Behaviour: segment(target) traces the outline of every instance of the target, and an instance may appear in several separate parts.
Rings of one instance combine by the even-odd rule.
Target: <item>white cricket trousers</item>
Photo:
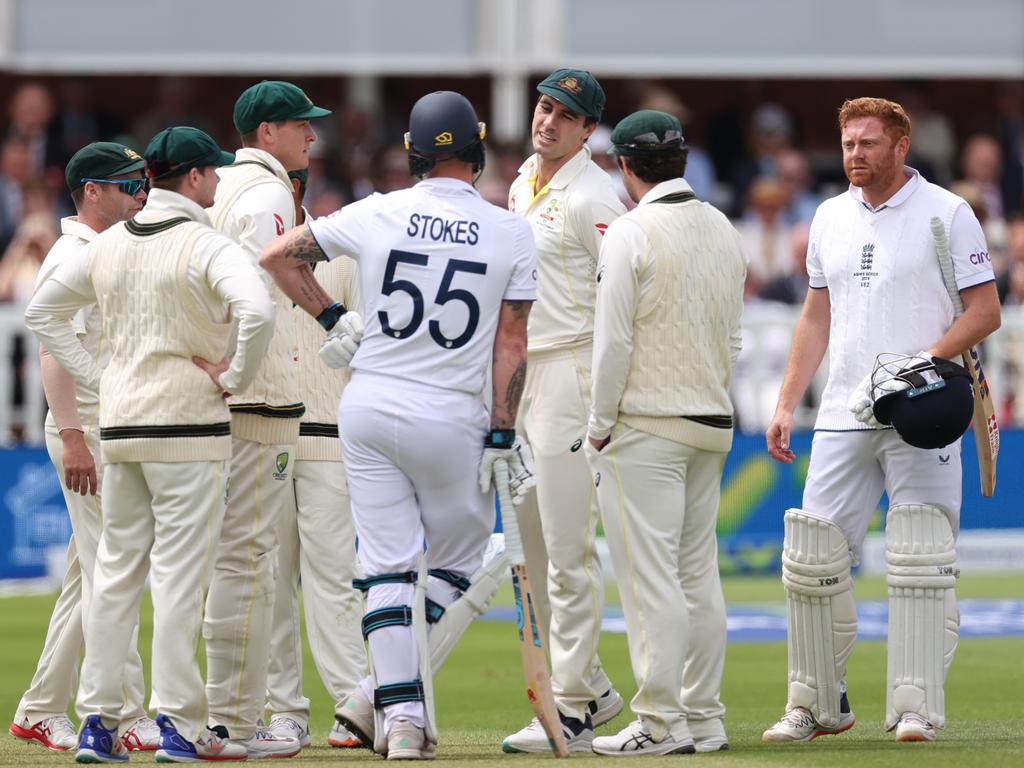
[[[79,694],[79,709],[86,714],[99,714],[107,728],[119,724],[124,700],[122,680],[147,573],[150,577],[153,612],[152,685],[160,713],[169,716],[182,735],[193,742],[206,728],[207,702],[196,653],[201,629],[204,601],[225,509],[228,461],[201,462],[149,462],[108,464],[105,468],[103,503],[104,524],[94,575],[94,590],[86,623],[86,651]]]
[[[702,450],[617,424],[607,447],[599,453],[587,443],[587,456],[593,471],[605,532],[622,602],[632,667],[638,690],[630,705],[649,728],[656,741],[669,734],[680,741],[690,738],[688,723],[701,735],[720,730],[725,711],[720,696],[727,632],[725,606],[718,571],[716,530],[721,478],[727,453]]]
[[[303,694],[302,647],[298,605],[298,586],[301,579],[307,638],[320,679],[335,703],[354,688],[367,672],[366,652],[360,629],[363,612],[362,596],[351,583],[360,574],[356,555],[355,532],[343,462],[302,460],[295,462],[293,489],[278,524],[278,573],[267,681],[269,711],[274,715],[285,715],[308,727],[310,712],[309,699]]]
[[[101,494],[85,496],[67,489],[64,481],[63,444],[55,424],[48,418],[45,429],[46,449],[57,473],[71,522],[73,534],[68,546],[67,560],[68,564],[59,595],[52,612],[42,652],[29,688],[22,696],[14,720],[20,724],[26,719],[33,725],[46,718],[65,713],[75,696],[79,680],[78,674],[84,642],[83,621],[87,613],[92,590],[92,578],[102,525],[100,505]],[[125,701],[121,715],[122,723],[129,724],[144,714],[145,686],[142,661],[137,648],[137,625],[126,659],[124,693]],[[99,431],[97,426],[85,426],[85,441],[96,462],[97,482],[102,484],[103,466],[100,460]]]
[[[597,508],[592,479],[582,448],[586,440],[586,429],[590,406],[590,384],[591,346],[576,349],[530,354],[524,392],[520,407],[517,430],[532,446],[535,458],[537,487],[516,510],[530,573],[547,573],[547,580],[538,579],[542,627],[548,630],[553,694],[562,713],[583,720],[588,703],[612,687],[600,664],[598,651],[603,605],[603,577],[596,547]]]
[[[468,577],[478,569],[495,520],[493,495],[479,491],[478,474],[489,418],[481,399],[472,395],[356,372],[343,392],[338,413],[353,515],[359,540],[359,558],[365,577],[416,570],[426,542],[427,568],[449,570]],[[417,647],[411,626],[390,626],[370,633],[368,640],[377,686],[407,682],[419,678]],[[367,590],[366,613],[383,607],[412,604],[414,584],[383,584]],[[385,730],[398,717],[405,717],[423,728],[423,708],[420,702],[403,702],[385,707]],[[458,596],[454,587],[432,578],[427,596],[446,607]]]
[[[230,492],[208,597],[203,631],[207,655],[207,692],[210,720],[213,724],[226,726],[232,739],[251,739],[264,712],[275,587],[278,520],[292,490],[294,445],[268,445],[232,437]]]

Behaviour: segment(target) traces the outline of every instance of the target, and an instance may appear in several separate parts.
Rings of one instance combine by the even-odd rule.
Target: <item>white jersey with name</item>
[[[957,285],[962,290],[995,279],[985,239],[977,219],[965,200],[925,180],[912,168],[904,168],[908,181],[894,196],[876,209],[865,202],[861,190],[855,187],[822,203],[812,221],[807,259],[810,289],[828,289],[831,311],[829,346],[829,374],[815,426],[819,430],[861,430],[866,428],[847,409],[848,396],[872,369],[879,353],[914,354],[934,346],[954,322],[954,309],[941,277],[929,221],[934,217],[942,219],[949,239]]]
[[[365,372],[479,395],[486,384],[501,301],[533,301],[536,297],[536,262],[532,232],[526,220],[484,201],[472,186],[456,179],[440,178],[422,181],[411,188],[382,195],[376,194],[308,224],[311,232],[329,259],[345,254],[358,261],[365,334],[350,367],[355,372]]]

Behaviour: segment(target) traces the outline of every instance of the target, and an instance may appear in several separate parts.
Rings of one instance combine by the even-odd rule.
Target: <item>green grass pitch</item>
[[[836,737],[823,737],[810,744],[763,746],[759,733],[781,714],[785,701],[786,651],[783,643],[738,643],[728,648],[723,692],[731,751],[709,755],[627,758],[574,755],[573,760],[599,760],[602,764],[637,763],[654,768],[684,761],[720,766],[809,766],[870,768],[874,766],[973,767],[1024,766],[1024,673],[1021,662],[1024,642],[1021,638],[962,639],[947,685],[947,727],[933,744],[897,744],[883,729],[885,643],[867,641],[858,643],[849,664],[850,699],[859,721],[851,731]],[[506,755],[499,750],[502,737],[528,722],[531,712],[525,698],[518,650],[512,624],[481,621],[472,626],[437,677],[435,687],[441,736],[437,759],[467,766],[494,764],[531,766],[554,759],[548,756]],[[0,668],[0,716],[8,723],[35,667],[54,595],[0,598],[2,664]],[[325,745],[333,710],[307,654],[305,669],[306,692],[312,700],[313,745],[287,765],[313,765],[381,760],[366,750],[332,750]],[[55,766],[74,762],[68,753],[51,753],[5,735],[0,740],[0,766]],[[608,673],[627,700],[635,690],[624,635],[605,634],[600,653]],[[1024,593],[1024,577],[963,577],[958,590],[963,597],[1020,598]],[[782,602],[781,586],[773,579],[729,579],[725,586],[729,602]],[[885,592],[881,579],[863,579],[856,590],[859,598],[881,598]],[[611,733],[629,723],[628,709],[598,733]],[[143,656],[148,656],[150,626],[147,604],[142,627]],[[510,589],[501,591],[496,602],[511,604]],[[131,763],[150,763],[150,757],[134,753]],[[609,601],[615,600],[615,589],[609,588]]]

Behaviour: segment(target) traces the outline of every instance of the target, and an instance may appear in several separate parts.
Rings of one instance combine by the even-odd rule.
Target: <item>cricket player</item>
[[[520,475],[530,470],[517,447],[514,424],[526,370],[526,322],[535,293],[535,261],[530,230],[523,220],[485,202],[471,184],[484,166],[483,127],[467,99],[455,92],[437,92],[424,96],[413,106],[407,138],[411,174],[425,178],[412,188],[366,198],[275,241],[260,259],[287,295],[330,329],[325,349],[359,341],[359,323],[321,289],[307,263],[348,253],[358,262],[366,333],[351,360],[352,377],[341,398],[339,420],[367,604],[362,628],[369,645],[374,679],[361,683],[361,700],[374,703],[381,726],[358,721],[363,736],[372,727],[377,749],[392,759],[433,759],[437,731],[433,719],[426,627],[413,618],[425,605],[436,620],[430,641],[472,588],[494,520],[493,495],[480,488],[476,471],[499,457],[511,460]],[[483,397],[489,366],[493,376],[493,401],[489,414]]]
[[[154,607],[152,679],[160,736],[157,761],[193,762],[199,759],[246,759],[246,747],[207,727],[207,700],[196,656],[205,596],[225,508],[231,443],[226,393],[244,388],[255,375],[272,333],[274,310],[268,291],[238,245],[213,230],[204,209],[212,205],[218,180],[215,168],[233,161],[208,135],[192,127],[176,127],[157,133],[145,151],[146,169],[154,187],[144,210],[126,223],[112,226],[94,239],[87,258],[67,262],[42,284],[26,311],[26,323],[81,386],[99,387],[99,423],[104,467],[103,526],[86,629],[86,648],[78,706],[85,714],[76,756],[78,762],[118,762],[128,759],[118,735],[126,660],[148,571]],[[94,302],[112,352],[107,367],[101,371],[65,321]],[[238,319],[235,356],[226,357],[233,319]]]
[[[720,211],[697,199],[683,176],[688,158],[679,119],[661,111],[643,110],[626,117],[613,129],[611,147],[627,191],[638,206],[611,224],[602,243],[594,337],[593,398],[585,451],[594,476],[604,528],[621,596],[637,692],[630,704],[637,719],[615,735],[594,738],[593,751],[608,755],[656,755],[716,751],[728,748],[720,693],[726,641],[725,605],[718,573],[716,527],[722,471],[732,440],[731,374],[740,349],[746,259],[739,234]]]
[[[606,97],[599,83],[589,72],[560,68],[540,82],[531,130],[534,153],[521,167],[509,193],[509,209],[527,219],[533,231],[537,249],[538,299],[529,326],[529,369],[517,428],[534,450],[537,470],[537,489],[517,511],[528,567],[531,573],[547,573],[546,591],[539,588],[541,626],[548,629],[552,685],[569,751],[590,751],[594,728],[617,716],[624,703],[604,672],[597,654],[603,604],[603,577],[595,543],[598,513],[590,473],[582,450],[590,404],[590,372],[599,246],[606,228],[625,211],[608,175],[592,161],[586,142],[601,118]],[[503,750],[513,752],[548,752],[550,748],[541,724],[537,720],[503,740]]]
[[[77,734],[66,714],[76,691],[84,638],[82,622],[87,613],[92,590],[92,575],[101,532],[100,491],[102,464],[99,460],[98,391],[79,385],[42,346],[40,350],[43,384],[50,407],[45,424],[46,448],[61,481],[73,533],[68,552],[68,568],[51,617],[44,645],[30,688],[24,693],[9,732],[19,739],[37,742],[52,750],[68,750],[78,746]],[[77,214],[61,220],[62,234],[42,263],[36,281],[37,288],[64,262],[85,259],[90,245],[98,233],[137,214],[145,203],[147,186],[143,158],[132,149],[114,142],[93,142],[76,152],[66,166],[65,177]],[[144,711],[145,683],[136,638],[131,642],[125,668],[125,701],[119,728],[122,741],[128,749],[156,750],[160,730]],[[81,310],[70,323],[88,353],[103,368],[109,358],[109,345],[103,344],[98,309],[92,307]]]
[[[762,735],[765,742],[806,741],[852,728],[855,719],[846,694],[846,663],[855,638],[857,621],[849,566],[857,563],[868,524],[884,488],[889,499],[886,527],[889,609],[886,727],[898,741],[931,741],[945,722],[944,681],[956,649],[959,623],[955,597],[955,541],[959,527],[962,481],[959,441],[943,449],[925,450],[906,444],[892,429],[880,429],[872,411],[871,375],[879,353],[953,359],[994,331],[1001,320],[988,249],[980,226],[966,201],[930,183],[904,164],[911,142],[911,122],[901,105],[883,99],[859,98],[845,102],[838,113],[844,168],[851,187],[820,205],[812,222],[807,260],[810,288],[797,327],[775,415],[765,435],[770,455],[785,464],[795,460],[789,443],[794,411],[828,347],[829,374],[816,421],[802,508],[786,510],[782,573],[788,600],[789,684],[785,715]],[[939,217],[947,231],[965,314],[956,318],[939,269],[930,218]]]
[[[226,727],[232,738],[246,742],[252,758],[293,756],[302,748],[299,739],[277,737],[259,725],[265,699],[275,591],[276,527],[291,494],[300,419],[304,413],[295,352],[297,337],[293,313],[279,310],[274,336],[255,380],[246,390],[234,393],[230,401],[232,440],[231,493],[222,533],[204,623],[207,657],[207,685],[211,722]],[[275,237],[294,227],[295,218],[294,192],[287,171],[308,168],[309,146],[317,139],[309,120],[331,114],[328,110],[315,106],[295,84],[266,80],[245,90],[235,103],[233,118],[243,144],[231,166],[221,169],[216,201],[209,214],[215,228],[242,245],[254,265],[261,249]],[[287,307],[286,300],[267,276],[263,277],[278,308]]]
[[[329,369],[317,356],[324,332],[312,317],[295,305],[300,389],[306,409],[301,421],[292,482],[293,489],[278,524],[278,574],[268,672],[268,708],[271,713],[269,729],[275,736],[297,738],[303,746],[309,745],[310,702],[303,693],[302,646],[298,608],[298,587],[301,576],[309,648],[324,686],[337,703],[365,677],[367,665],[364,643],[358,628],[363,612],[362,598],[352,585],[358,575],[355,536],[337,426],[337,406],[349,372]],[[349,306],[359,306],[355,263],[346,256],[318,266],[315,274],[325,289]],[[327,743],[340,748],[362,746],[361,741],[335,720]],[[301,205],[308,170],[289,171],[296,196],[296,221],[304,224],[307,216]]]

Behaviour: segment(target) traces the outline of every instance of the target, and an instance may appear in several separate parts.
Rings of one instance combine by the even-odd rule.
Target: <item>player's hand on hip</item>
[[[777,410],[766,432],[766,439],[767,449],[770,455],[779,462],[788,464],[793,462],[795,455],[790,446],[790,442],[793,418],[791,413]]]
[[[220,382],[221,375],[227,371],[230,366],[231,358],[226,356],[223,359],[216,363],[209,361],[197,356],[193,356],[192,361],[195,365],[205,371],[219,390],[221,390],[223,399],[227,399],[232,394],[222,389]]]
[[[62,460],[64,467],[64,479],[66,487],[70,490],[83,496],[96,494],[98,490],[97,474],[95,461],[85,441],[84,433],[77,429],[70,428],[62,430],[60,434],[62,441]]]
[[[509,487],[514,506],[519,506],[525,498],[529,490],[536,485],[536,479],[532,449],[525,440],[517,436],[509,447],[485,447],[479,470],[479,482],[481,491],[486,492],[491,489],[498,459],[504,459],[508,468]]]
[[[333,369],[340,369],[348,366],[355,354],[363,337],[364,327],[361,315],[352,311],[348,311],[342,316],[328,333],[319,351],[319,355],[324,364]]]

